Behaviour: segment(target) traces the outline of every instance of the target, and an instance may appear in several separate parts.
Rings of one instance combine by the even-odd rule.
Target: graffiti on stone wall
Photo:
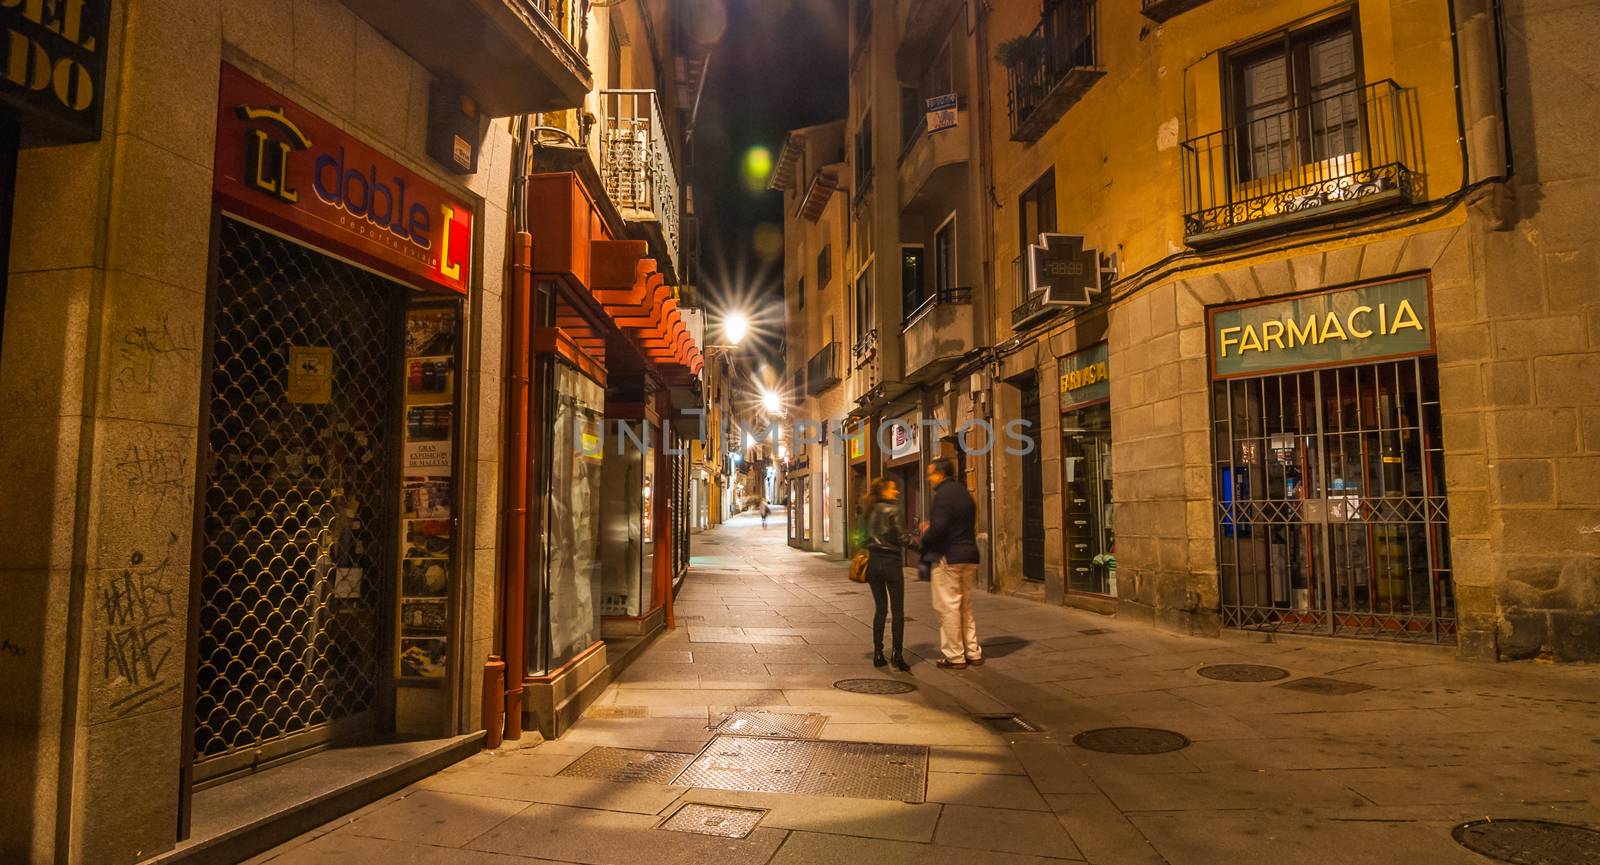
[[[124,333],[118,351],[118,367],[114,380],[119,387],[150,395],[157,390],[164,373],[169,369],[182,374],[188,356],[195,352],[193,333],[185,331],[175,333],[166,315],[158,315],[154,325],[135,325]]]
[[[28,654],[26,649],[15,643],[8,637],[0,637],[0,660],[9,659],[19,659],[24,658]]]
[[[130,506],[138,517],[153,515],[172,504],[182,505],[194,480],[191,458],[179,444],[171,440],[152,439],[131,444],[116,463],[116,468],[121,472],[130,492]]]
[[[109,703],[112,711],[123,717],[178,687],[171,674],[178,665],[172,658],[181,645],[176,631],[180,621],[176,604],[181,601],[171,559],[178,542],[177,535],[168,533],[167,549],[157,561],[138,550],[131,554],[127,565],[103,580],[97,600],[103,623],[101,675],[108,684],[123,685],[133,689]]]

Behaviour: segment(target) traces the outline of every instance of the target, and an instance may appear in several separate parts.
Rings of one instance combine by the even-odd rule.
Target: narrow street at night
[[[979,597],[975,614],[989,662],[958,673],[933,668],[937,639],[925,583],[907,582],[909,676],[871,667],[869,593],[845,579],[845,566],[787,548],[779,511],[766,530],[748,513],[701,537],[677,610],[679,629],[656,640],[560,741],[478,755],[256,859],[250,865],[512,865],[548,862],[636,865],[855,863],[859,865],[1022,865],[1071,860],[1103,865],[1212,865],[1224,862],[1327,863],[1332,848],[1347,862],[1481,863],[1452,840],[1451,827],[1480,816],[1600,823],[1600,782],[1591,755],[1600,716],[1600,675],[1593,669],[1547,667],[1510,674],[1494,667],[1459,664],[1443,652],[1413,653],[1373,646],[1334,650],[1321,640],[1193,639],[1087,613],[994,596]],[[758,746],[837,742],[890,744],[915,793],[906,802],[841,777],[830,783],[820,762],[776,761]],[[1089,731],[1132,727],[1167,731],[1182,738],[1125,741],[1160,753],[1117,753],[1118,739],[1073,741]],[[1277,668],[1277,680],[1233,683],[1205,677],[1228,664]],[[906,693],[860,694],[841,690],[840,683],[861,679],[908,686]],[[1006,729],[1012,716],[1033,730]]]

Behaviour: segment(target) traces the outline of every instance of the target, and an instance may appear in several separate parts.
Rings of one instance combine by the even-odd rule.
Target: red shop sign
[[[214,188],[226,210],[288,235],[309,240],[355,262],[423,288],[441,287],[463,294],[467,293],[472,236],[472,209],[436,185],[231,65],[222,65]]]

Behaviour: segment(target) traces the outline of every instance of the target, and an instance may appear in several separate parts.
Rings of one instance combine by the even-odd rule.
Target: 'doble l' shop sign
[[[214,189],[224,209],[291,236],[303,238],[351,260],[422,288],[467,293],[472,241],[472,208],[438,186],[234,67],[224,63],[221,80]]]
[[[1263,374],[1324,365],[1375,361],[1433,353],[1435,344],[1428,279],[1417,277],[1214,309],[1209,313],[1209,336],[1213,375],[1219,378]]]

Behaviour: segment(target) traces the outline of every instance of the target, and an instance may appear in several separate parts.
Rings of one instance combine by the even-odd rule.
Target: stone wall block
[[[191,303],[199,305],[207,287],[212,213],[212,172],[209,166],[202,166],[135,136],[120,136],[117,142],[116,167],[107,250],[107,268],[126,271],[194,293]]]
[[[1454,410],[1466,410],[1482,407],[1484,403],[1482,366],[1476,363],[1467,364],[1441,364],[1438,369],[1440,393],[1440,398],[1443,404],[1448,405]]]
[[[1519,456],[1569,456],[1578,445],[1578,431],[1576,411],[1569,408],[1537,408],[1498,411],[1492,414],[1495,449],[1500,458]],[[1448,428],[1445,433],[1447,442],[1457,442]],[[1446,425],[1450,424],[1451,416],[1447,416]]]
[[[490,458],[477,460],[473,496],[476,513],[474,519],[475,530],[474,547],[479,549],[494,548],[498,546],[500,524],[501,476],[501,464],[495,457],[498,452]]]
[[[13,281],[19,272],[94,267],[102,266],[103,216],[107,194],[104,183],[106,162],[110,158],[111,142],[104,141],[63,147],[29,148],[19,151],[9,261]],[[8,338],[11,326],[8,313],[6,327]]]
[[[1504,321],[1494,321],[1491,325],[1492,338],[1496,359],[1527,358],[1545,355],[1583,351],[1587,346],[1586,324],[1579,316],[1567,315]]]
[[[204,307],[190,291],[123,271],[106,273],[98,380],[100,401],[95,410],[102,416],[155,423],[199,424],[201,370],[208,361],[211,352],[204,342]]]
[[[134,135],[209,170],[214,158],[223,25],[220,3],[191,3],[184,0],[146,0],[128,5],[127,39],[123,46],[120,103],[114,130]]]
[[[1577,249],[1549,252],[1542,256],[1543,274],[1548,302],[1552,312],[1578,312],[1596,301],[1595,288],[1600,285],[1600,257],[1591,246]]]
[[[1546,567],[1550,562],[1562,560],[1564,553],[1594,556],[1600,553],[1600,533],[1594,530],[1600,522],[1600,512],[1592,508],[1538,509],[1503,509],[1497,512],[1497,522],[1500,532],[1500,549],[1503,555],[1522,553],[1538,553],[1538,567]],[[1455,496],[1451,495],[1452,522],[1456,521]]]
[[[1484,299],[1486,312],[1493,319],[1542,315],[1545,310],[1544,291],[1539,279],[1534,276],[1541,273],[1539,254],[1531,241],[1519,232],[1486,232],[1481,237],[1483,256],[1483,273],[1479,282]]]
[[[1493,466],[1492,475],[1495,480],[1495,490],[1497,502],[1504,505],[1550,504],[1555,498],[1555,478],[1552,461],[1545,459],[1508,459],[1499,461]]]
[[[1468,586],[1492,587],[1495,577],[1493,546],[1487,539],[1465,537],[1452,532],[1451,547],[1452,579],[1457,589]]]
[[[1491,404],[1498,406],[1511,406],[1530,405],[1533,401],[1532,377],[1528,363],[1520,360],[1488,363],[1484,369],[1487,398]]]
[[[478,392],[477,396],[478,416],[476,451],[479,457],[497,458],[501,454],[503,446],[502,431],[502,411],[505,383],[499,376],[480,374],[477,380]]]
[[[337,114],[347,117],[354,116],[356,97],[356,15],[336,0],[293,0],[294,40],[294,77],[296,84]]]
[[[1292,278],[1294,288],[1299,291],[1305,291],[1320,288],[1323,284],[1323,270],[1324,254],[1320,252],[1299,255],[1287,261]]]
[[[1395,272],[1408,272],[1433,269],[1459,231],[1459,226],[1442,230],[1422,232],[1407,236],[1395,264]]]
[[[7,494],[0,497],[0,525],[4,525],[6,542],[0,545],[0,570],[65,568],[71,565],[75,543],[75,510],[82,423],[79,417],[65,416],[53,418],[0,419],[0,437],[7,443],[0,451],[0,478],[4,478]]]
[[[1554,472],[1557,504],[1565,505],[1589,505],[1600,504],[1600,457],[1573,457],[1556,460]]]
[[[1365,244],[1360,266],[1360,279],[1376,279],[1389,276],[1397,272],[1397,263],[1410,236],[1380,238]]]
[[[1175,287],[1170,283],[1160,285],[1149,292],[1151,333],[1158,336],[1172,332],[1178,327],[1176,292]]]
[[[198,433],[196,427],[159,424],[108,418],[98,421],[94,433],[93,500],[89,517],[88,559],[90,568],[108,570],[143,565],[146,569],[166,560],[187,570],[193,521]]]
[[[1436,282],[1432,291],[1433,314],[1436,324],[1441,327],[1474,323],[1481,319],[1480,301],[1480,293],[1476,285],[1470,283],[1443,285]]]
[[[1437,355],[1442,363],[1464,363],[1490,359],[1490,343],[1486,327],[1441,327],[1436,334]]]
[[[1452,445],[1446,442],[1445,469],[1447,490],[1487,490],[1489,482],[1489,468],[1481,453],[1456,453]]]
[[[403,148],[412,137],[408,131],[411,67],[415,64],[408,56],[358,17],[354,22],[355,79],[354,120],[380,140],[394,147]]]
[[[95,818],[83,821],[80,839],[82,862],[98,865],[130,865],[157,851],[170,849],[176,841],[178,789],[174,769],[180,761],[180,709],[172,708],[91,726],[82,731],[83,774],[78,810]]]
[[[174,709],[182,706],[187,652],[188,602],[191,575],[189,550],[171,546],[157,550],[148,558],[137,550],[122,567],[92,571],[86,577],[84,640],[85,667],[82,682],[85,692],[85,714],[91,724],[103,724],[150,712]]]
[[[1336,287],[1359,280],[1361,261],[1364,245],[1352,245],[1328,250],[1325,255],[1323,287]]]
[[[1253,268],[1244,267],[1225,270],[1215,275],[1222,285],[1226,298],[1233,300],[1249,300],[1258,298],[1268,293],[1256,280]]]
[[[293,3],[289,0],[221,0],[221,19],[223,40],[261,64],[277,70],[291,70],[294,64]]]
[[[0,692],[7,696],[0,704],[0,729],[18,726],[26,727],[52,723],[59,718],[59,701],[65,689],[65,649],[68,633],[67,610],[69,606],[68,595],[74,579],[69,568],[41,569],[9,569],[0,569],[0,584],[6,586],[8,602],[0,606],[0,645],[6,646],[0,664]]]
[[[1538,357],[1533,360],[1535,396],[1538,404],[1546,406],[1575,405],[1600,406],[1600,355],[1593,353]]]
[[[4,356],[0,358],[0,418],[57,417],[83,412],[83,385],[91,295],[99,273],[89,267],[10,274],[5,300]]]

